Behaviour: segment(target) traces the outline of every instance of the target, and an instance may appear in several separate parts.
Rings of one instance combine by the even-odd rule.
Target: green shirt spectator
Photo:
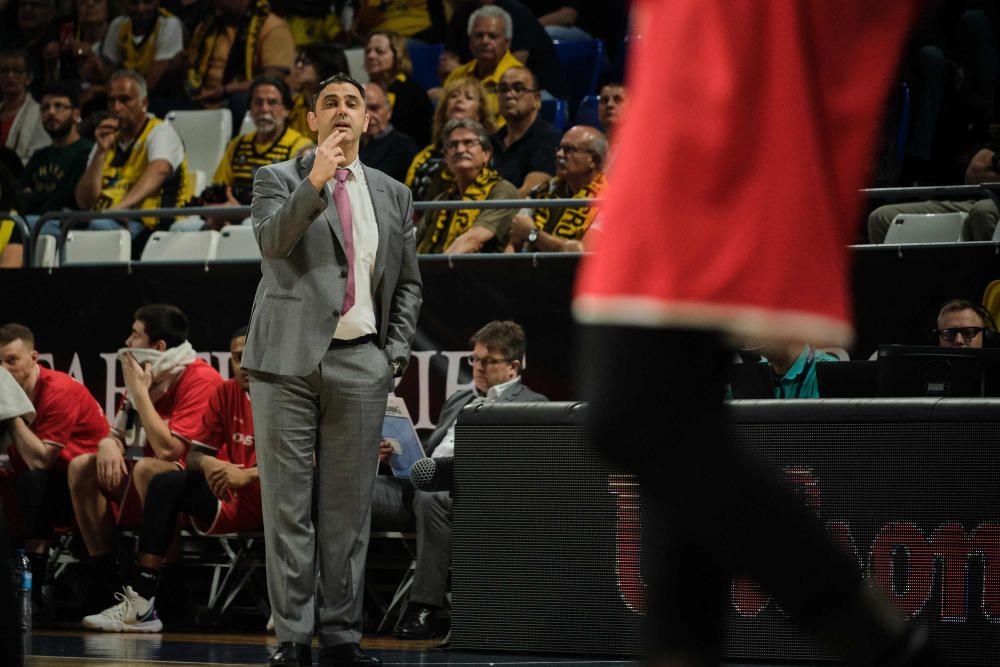
[[[41,214],[46,212],[77,208],[75,200],[74,190],[87,165],[89,155],[93,145],[89,140],[79,138],[74,142],[65,146],[51,145],[38,150],[33,154],[20,178],[24,214]]]

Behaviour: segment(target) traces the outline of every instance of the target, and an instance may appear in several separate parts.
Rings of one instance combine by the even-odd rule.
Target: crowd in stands
[[[42,214],[69,210],[104,211],[108,216],[73,224],[76,229],[127,229],[132,236],[134,257],[152,231],[216,229],[243,221],[241,216],[179,217],[173,220],[141,215],[140,210],[195,205],[236,206],[249,204],[254,173],[259,166],[310,154],[316,138],[308,117],[319,82],[338,72],[349,72],[348,52],[364,53],[355,74],[368,79],[365,91],[371,120],[363,142],[361,159],[411,186],[416,200],[459,199],[541,196],[595,197],[602,179],[565,179],[566,163],[582,153],[592,157],[602,173],[608,159],[605,136],[559,154],[561,130],[578,111],[565,105],[571,95],[565,69],[552,40],[602,41],[620,52],[626,29],[626,3],[535,3],[518,1],[435,0],[377,3],[356,0],[330,5],[261,0],[125,0],[120,7],[105,0],[80,0],[71,8],[53,0],[14,0],[2,13],[10,17],[8,47],[0,52],[0,144],[0,184],[7,178],[17,186],[3,191],[0,208],[21,214],[33,229]],[[434,211],[416,217],[422,234],[439,238],[423,252],[512,251],[533,246],[523,230],[508,244],[517,209],[484,215],[451,216]],[[190,147],[173,127],[170,113],[202,109],[229,109],[234,135],[214,172],[200,175],[189,166]],[[440,134],[448,121],[462,118],[478,121],[486,141],[483,177],[457,179]],[[585,91],[600,101],[585,123],[589,137],[612,132],[627,97],[607,57],[599,66],[608,85]],[[595,216],[584,213],[575,224],[541,228],[552,213],[536,216],[547,249],[576,250]],[[440,44],[440,57],[429,65],[441,86],[426,86],[428,66],[416,77],[410,48]],[[19,238],[10,221],[0,232],[0,266],[18,265]],[[468,228],[490,227],[497,243],[451,246]],[[567,116],[542,118],[543,101],[562,101]],[[36,233],[58,236],[65,225],[51,218]],[[573,243],[547,243],[552,234]],[[441,235],[443,221],[454,225]]]

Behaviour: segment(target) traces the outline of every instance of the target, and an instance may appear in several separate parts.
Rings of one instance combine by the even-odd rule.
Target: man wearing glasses
[[[550,179],[556,171],[555,152],[560,140],[559,130],[540,116],[541,99],[536,76],[527,67],[512,67],[502,74],[497,90],[500,114],[506,123],[493,137],[496,148],[494,166],[501,176],[518,187],[520,196],[525,197],[535,187]]]
[[[995,331],[993,319],[982,306],[963,299],[953,299],[942,305],[937,320],[937,327],[934,332],[941,347],[980,348],[984,347],[984,340],[987,331]]]
[[[413,489],[409,480],[380,475],[376,480],[372,516],[373,526],[380,528],[404,529],[416,522],[417,558],[408,606],[393,633],[401,639],[426,639],[442,635],[438,614],[445,603],[451,554],[451,499],[449,491],[425,492]],[[459,414],[466,405],[493,402],[543,402],[549,399],[524,385],[520,377],[524,362],[526,340],[523,328],[513,321],[490,321],[469,339],[473,349],[467,360],[472,368],[472,387],[455,392],[444,404],[436,427],[424,444],[427,455],[435,458],[455,456],[455,427]],[[383,442],[380,451],[380,460],[387,461],[392,449]]]
[[[454,178],[449,188],[439,195],[436,200],[486,201],[500,199],[514,199],[518,196],[515,186],[500,176],[490,165],[492,144],[482,125],[471,119],[452,119],[445,124],[441,134],[447,168]],[[434,253],[459,254],[482,252],[497,252],[503,250],[508,240],[510,225],[516,209],[492,209],[467,208],[455,210],[443,209],[430,210],[425,213],[417,231],[417,253]]]
[[[540,205],[532,209],[523,209],[514,217],[510,231],[510,239],[505,252],[527,251],[536,252],[582,252],[584,247],[583,239],[596,217],[597,208],[587,203],[571,207],[547,207],[540,204],[547,199],[574,199],[589,200],[597,197],[604,186],[603,166],[607,157],[608,143],[603,133],[593,127],[580,125],[570,128],[563,136],[556,150],[556,176],[536,186],[529,195],[533,199],[538,199]]]

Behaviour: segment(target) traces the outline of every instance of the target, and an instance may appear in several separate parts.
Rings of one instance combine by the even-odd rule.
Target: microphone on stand
[[[410,477],[411,482],[416,489],[427,492],[452,491],[454,480],[454,456],[443,456],[445,457],[419,459],[411,466]]]

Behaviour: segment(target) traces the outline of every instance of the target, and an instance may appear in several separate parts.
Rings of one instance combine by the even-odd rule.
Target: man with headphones
[[[532,189],[528,197],[539,200],[561,198],[591,199],[598,196],[604,185],[603,167],[607,156],[608,142],[604,134],[594,127],[579,125],[570,128],[562,137],[556,149],[556,176],[543,182]],[[580,252],[584,249],[582,240],[590,228],[598,210],[588,204],[575,207],[536,207],[532,209],[523,209],[513,218],[506,252]]]
[[[937,319],[937,328],[932,332],[940,347],[959,347],[976,348],[991,347],[997,331],[996,324],[993,317],[983,306],[964,299],[952,299],[942,304]]]

